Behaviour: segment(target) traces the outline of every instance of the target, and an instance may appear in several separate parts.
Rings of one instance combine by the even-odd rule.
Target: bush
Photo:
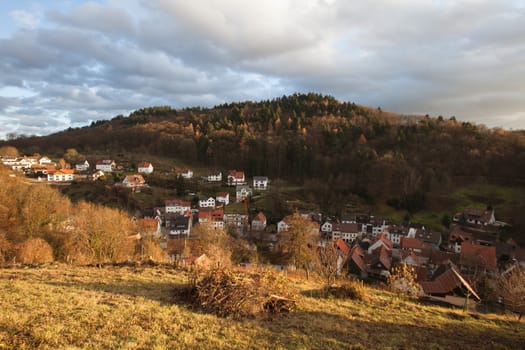
[[[53,250],[51,246],[44,240],[40,238],[30,238],[19,245],[17,249],[16,256],[16,260],[22,263],[27,264],[39,264],[44,263],[53,262]]]
[[[348,298],[356,300],[364,301],[368,300],[367,288],[362,281],[352,280],[345,283],[339,286],[332,286],[327,288],[328,295],[338,298]]]
[[[254,316],[266,313],[276,313],[292,311],[295,306],[292,293],[288,286],[286,279],[283,275],[272,271],[257,273],[242,273],[227,269],[213,269],[206,271],[199,276],[194,274],[189,285],[179,291],[179,295],[206,311],[214,313],[221,317],[230,316],[237,318],[248,316]]]

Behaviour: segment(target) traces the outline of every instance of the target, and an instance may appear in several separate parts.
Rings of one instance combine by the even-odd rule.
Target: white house
[[[134,174],[136,175],[130,175],[126,176],[122,183],[124,187],[133,188],[141,187],[146,185],[146,183],[142,175],[138,174]]]
[[[116,166],[116,164],[114,160],[99,160],[101,161],[97,161],[96,168],[96,170],[101,170],[105,172],[112,172],[115,170]]]
[[[41,165],[47,165],[54,164],[52,160],[46,156],[44,156],[40,158],[38,163]]]
[[[70,169],[62,169],[57,171],[53,172],[47,174],[47,177],[48,181],[61,182],[70,182],[74,180],[75,179],[74,170]]]
[[[178,175],[182,176],[182,178],[187,179],[191,179],[193,176],[193,171],[189,169],[185,169],[178,173]]]
[[[216,203],[221,203],[226,206],[227,205],[229,204],[229,193],[227,192],[218,192],[216,196]]]
[[[253,231],[262,231],[266,228],[267,222],[266,216],[261,212],[260,211],[252,221],[251,227]]]
[[[245,185],[241,185],[236,187],[236,202],[241,202],[252,195],[252,191],[250,187]]]
[[[191,204],[190,202],[179,199],[175,198],[177,199],[167,200],[165,202],[165,212],[166,214],[171,213],[176,213],[182,215],[184,215],[186,212],[191,211]]]
[[[207,198],[209,199],[199,200],[199,207],[202,208],[214,208],[216,203],[216,200],[212,197]]]
[[[138,172],[144,174],[149,174],[153,173],[154,169],[153,165],[149,162],[143,162],[138,168]]]
[[[267,190],[269,181],[268,177],[264,176],[254,176],[253,179],[253,188],[256,190]]]
[[[280,233],[284,231],[287,231],[290,227],[289,220],[289,216],[285,217],[280,221],[277,224],[277,232]]]
[[[75,165],[75,169],[78,171],[87,171],[89,169],[90,165],[88,161],[86,159],[83,163],[79,163]]]
[[[218,171],[219,172],[213,172],[208,174],[207,179],[208,182],[221,182],[222,180],[222,172]]]
[[[243,171],[230,170],[227,178],[227,182],[229,186],[233,186],[242,185],[246,184],[245,179],[245,175]]]

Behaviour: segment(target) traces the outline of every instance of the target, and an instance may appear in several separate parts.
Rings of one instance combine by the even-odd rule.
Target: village
[[[466,208],[454,215],[447,233],[431,230],[418,223],[398,223],[369,214],[348,213],[340,217],[326,217],[317,212],[298,210],[293,215],[298,215],[308,223],[319,247],[334,245],[338,252],[337,269],[340,274],[349,274],[365,280],[380,282],[386,282],[389,273],[394,267],[405,264],[414,268],[424,296],[430,300],[461,306],[468,300],[472,302],[480,301],[482,292],[478,288],[482,281],[494,279],[520,265],[525,265],[525,250],[513,240],[500,241],[500,232],[507,224],[496,219],[494,208]],[[154,237],[172,262],[192,264],[198,257],[184,256],[180,243],[192,238],[192,230],[197,225],[227,232],[232,236],[247,238],[256,243],[262,243],[271,251],[280,252],[279,236],[284,232],[291,229],[292,215],[281,218],[275,225],[270,225],[263,210],[252,213],[248,210],[250,199],[255,196],[262,197],[272,184],[267,176],[254,176],[249,180],[243,171],[231,170],[224,172],[217,170],[197,178],[204,183],[225,186],[227,190],[219,191],[213,196],[201,196],[191,193],[196,200],[189,200],[185,196],[165,198],[164,205],[155,207],[153,212],[133,217],[137,228],[137,238]],[[75,181],[99,181],[109,174],[126,171],[121,182],[113,184],[137,193],[148,187],[147,178],[155,171],[152,162],[142,162],[134,169],[126,168],[111,159],[99,159],[93,168],[87,160],[71,165],[62,160],[57,163],[46,156],[38,157],[2,157],[1,162],[15,171],[19,171],[41,183],[56,184],[69,184]],[[175,175],[187,180],[194,178],[193,170],[182,169]]]

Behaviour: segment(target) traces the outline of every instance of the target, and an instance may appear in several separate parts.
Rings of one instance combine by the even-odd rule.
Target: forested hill
[[[332,97],[311,93],[286,96],[269,101],[223,104],[210,109],[192,108],[178,110],[167,107],[155,107],[138,110],[126,117],[118,116],[110,120],[93,122],[89,127],[71,129],[50,136],[23,138],[8,142],[26,154],[39,153],[62,155],[67,148],[74,148],[84,154],[95,153],[116,154],[120,151],[133,151],[177,158],[187,163],[222,169],[236,168],[244,170],[248,176],[267,175],[272,179],[281,178],[299,184],[307,184],[320,200],[332,201],[352,193],[372,201],[393,198],[404,198],[431,191],[444,191],[460,182],[481,180],[499,184],[520,185],[525,184],[525,133],[521,131],[504,131],[457,121],[453,118],[403,116],[336,100]]]

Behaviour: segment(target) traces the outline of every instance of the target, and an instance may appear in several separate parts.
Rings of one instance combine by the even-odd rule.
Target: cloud
[[[0,85],[29,92],[17,98],[0,94],[0,118],[12,122],[20,119],[13,128],[26,133],[34,115],[48,122],[40,128],[40,133],[56,131],[70,123],[79,126],[96,118],[107,119],[146,106],[165,104],[181,107],[192,105],[207,106],[228,101],[259,100],[296,92],[314,91],[331,94],[340,99],[404,113],[426,113],[485,123],[490,126],[525,127],[525,103],[521,97],[525,94],[525,40],[525,7],[518,1],[495,2],[488,0],[445,1],[417,0],[390,1],[377,0],[355,3],[339,0],[279,0],[257,1],[227,0],[219,2],[211,0],[138,0],[126,2],[108,1],[84,2],[64,8],[41,8],[45,16],[26,16],[35,13],[23,8],[9,13],[22,26],[0,41]]]
[[[39,24],[40,20],[38,17],[31,13],[27,11],[21,10],[16,10],[9,12],[10,17],[19,25],[19,26],[29,28],[35,28]]]

